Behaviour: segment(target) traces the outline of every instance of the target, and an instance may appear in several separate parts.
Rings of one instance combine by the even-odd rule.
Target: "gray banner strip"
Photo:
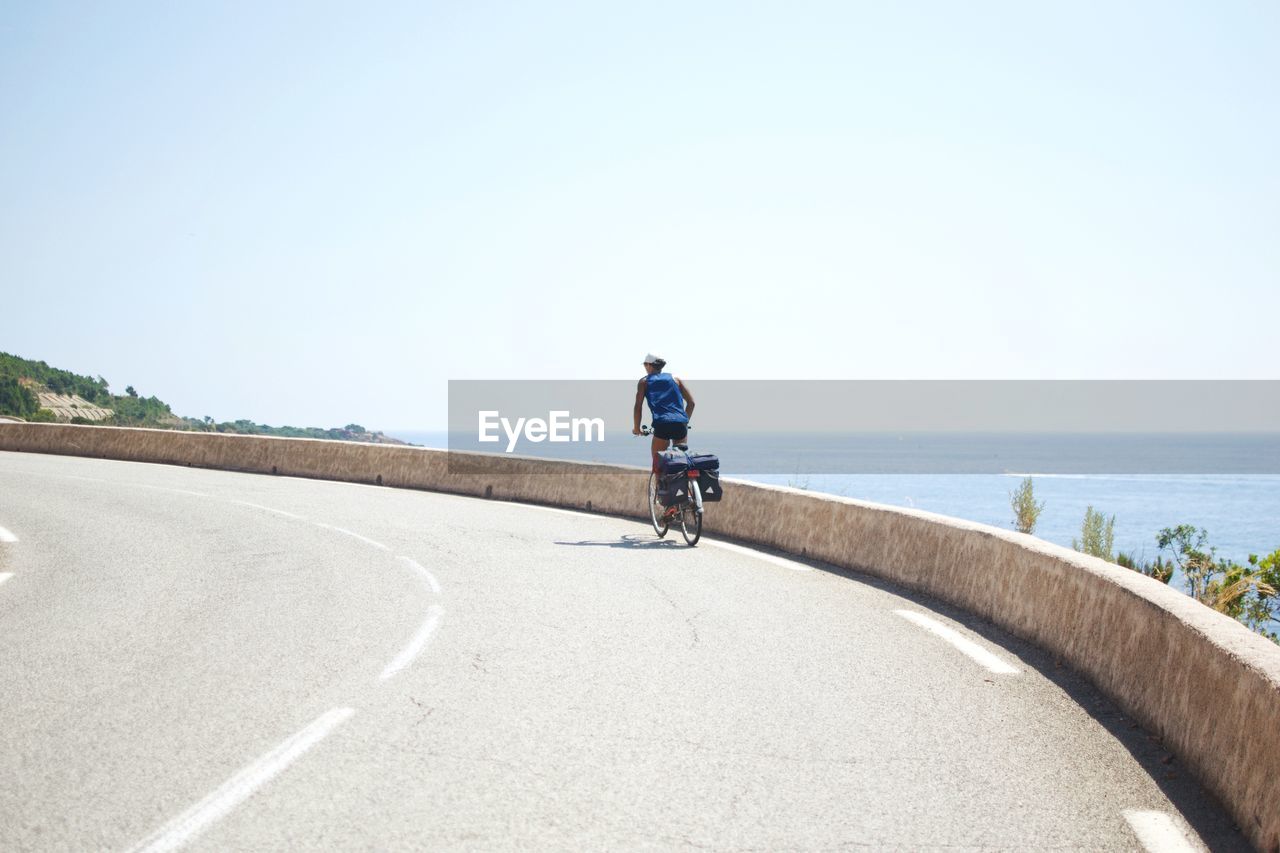
[[[725,473],[1078,473],[1148,474],[1167,473],[1280,474],[1280,381],[793,381],[768,380],[686,381],[695,403],[689,442],[693,450],[720,454]],[[635,380],[461,380],[449,382],[449,448],[493,454],[648,465],[649,440],[632,436],[632,410],[638,390]],[[457,461],[471,469],[485,466],[483,458]],[[642,406],[642,423],[650,423],[648,406]]]

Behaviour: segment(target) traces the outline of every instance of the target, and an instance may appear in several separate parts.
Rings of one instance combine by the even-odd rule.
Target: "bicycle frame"
[[[701,473],[697,470],[691,469],[685,474],[689,485],[689,493],[692,498],[695,505],[696,512],[700,515],[703,511],[703,505],[700,485],[698,481]]]

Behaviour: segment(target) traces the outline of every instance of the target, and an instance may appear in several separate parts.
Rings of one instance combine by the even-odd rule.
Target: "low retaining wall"
[[[870,574],[964,608],[1045,649],[1094,682],[1134,719],[1157,734],[1232,812],[1246,835],[1260,849],[1280,852],[1280,647],[1153,579],[1029,536],[933,514],[778,487],[733,482],[723,501],[710,507],[705,530]],[[506,457],[487,458],[482,472],[452,471],[445,451],[389,445],[63,425],[0,423],[0,450],[62,454],[369,483],[547,504],[645,518],[642,469]]]

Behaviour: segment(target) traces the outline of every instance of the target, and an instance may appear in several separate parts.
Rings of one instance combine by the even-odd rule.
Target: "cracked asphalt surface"
[[[707,543],[694,549],[655,536],[639,522],[422,492],[89,459],[0,453],[0,523],[20,539],[0,546],[0,625],[4,720],[0,737],[0,850],[128,849],[213,792],[242,768],[334,707],[354,709],[350,719],[187,841],[191,849],[843,849],[1142,849],[1122,813],[1133,808],[1173,814],[1213,849],[1248,849],[1226,815],[1162,747],[1081,680],[1037,650],[955,610],[873,580],[821,567],[799,572]],[[931,615],[1018,667],[1017,675],[995,675],[892,611],[906,608]],[[389,678],[380,674],[417,634],[431,606],[444,608],[438,626],[407,665]],[[415,561],[439,580],[438,596],[401,559]]]

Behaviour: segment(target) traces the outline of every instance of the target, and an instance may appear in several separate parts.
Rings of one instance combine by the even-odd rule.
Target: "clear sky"
[[[181,414],[327,427],[354,421],[385,429],[443,426],[448,378],[629,378],[649,350],[684,377],[703,378],[1276,378],[1275,330],[1280,288],[1280,3],[1143,3],[369,3],[7,3],[0,7],[0,348],[163,397]]]

